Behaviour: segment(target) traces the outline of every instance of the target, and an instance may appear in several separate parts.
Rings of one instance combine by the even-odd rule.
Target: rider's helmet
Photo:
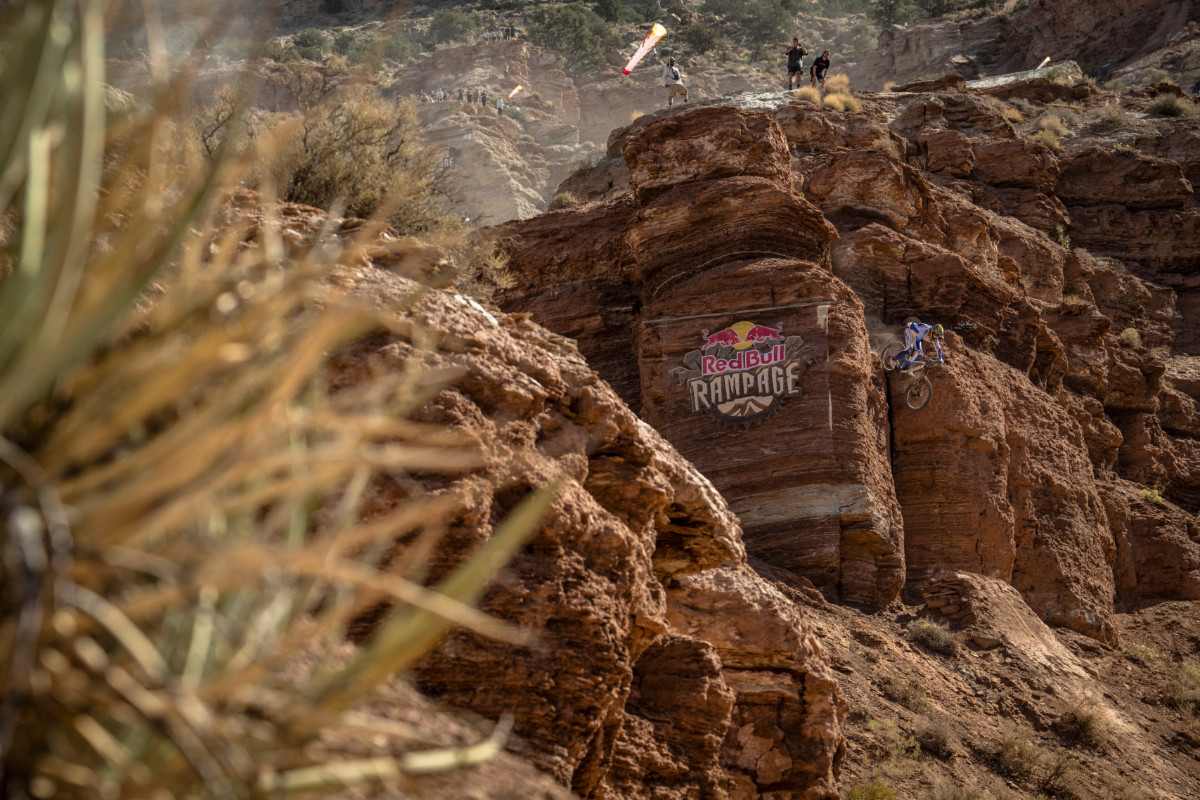
[[[940,324],[935,324],[932,329],[932,336],[936,339],[940,339],[944,338],[944,327]]]

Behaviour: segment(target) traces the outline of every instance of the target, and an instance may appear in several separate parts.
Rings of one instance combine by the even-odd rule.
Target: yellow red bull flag
[[[640,61],[657,43],[667,32],[664,26],[659,23],[655,23],[651,30],[647,35],[638,49],[622,70],[624,75],[629,75]]]
[[[523,90],[523,85],[517,85],[508,95],[506,99],[510,100],[520,92]]]

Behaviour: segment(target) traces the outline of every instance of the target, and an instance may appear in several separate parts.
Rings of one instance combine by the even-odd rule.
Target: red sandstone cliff
[[[1200,531],[1193,516],[1200,498],[1195,385],[1162,377],[1193,374],[1196,342],[1197,209],[1192,188],[1200,142],[1195,122],[1137,122],[1142,149],[1087,145],[1086,130],[1062,153],[1024,138],[992,97],[961,90],[865,98],[865,114],[837,113],[791,102],[759,109],[720,105],[656,113],[612,134],[605,175],[619,175],[614,189],[597,185],[594,196],[611,198],[495,229],[523,283],[503,301],[573,338],[600,373],[724,493],[744,524],[748,551],[843,600],[883,607],[903,590],[914,599],[929,579],[950,568],[993,576],[1013,585],[1042,619],[1114,643],[1113,608],[1151,597],[1200,599]],[[673,377],[706,334],[745,319],[800,335],[810,348],[801,389],[752,428],[729,427],[698,413]],[[871,353],[871,333],[897,330],[910,315],[947,325],[949,364],[934,377],[934,401],[920,413],[902,405],[902,377],[887,385]],[[1092,106],[1112,101],[1091,90],[1075,100]]]

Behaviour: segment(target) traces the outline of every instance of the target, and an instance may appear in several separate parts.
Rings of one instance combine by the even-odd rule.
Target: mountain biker
[[[898,368],[905,369],[911,365],[917,354],[925,356],[922,344],[925,337],[931,334],[936,346],[937,356],[935,363],[944,364],[944,357],[942,347],[942,341],[944,337],[944,327],[940,324],[928,325],[917,320],[913,320],[906,324],[903,330],[905,347],[893,358],[893,362]]]

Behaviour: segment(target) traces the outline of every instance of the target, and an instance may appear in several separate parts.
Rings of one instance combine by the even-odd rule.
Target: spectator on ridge
[[[688,91],[683,83],[681,73],[675,63],[675,59],[672,56],[664,68],[662,75],[662,81],[663,85],[667,90],[668,106],[672,105],[674,96],[678,94],[682,95],[684,101],[688,100]]]
[[[798,80],[802,81],[802,73],[804,68],[803,57],[808,52],[804,47],[797,37],[793,37],[792,45],[785,51],[788,58],[787,72],[788,70],[789,90],[794,88],[793,84],[794,80]]]
[[[810,68],[811,84],[815,88],[820,83],[821,92],[824,92],[826,74],[830,66],[829,58],[830,54],[830,50],[825,50],[820,57],[814,60]]]

